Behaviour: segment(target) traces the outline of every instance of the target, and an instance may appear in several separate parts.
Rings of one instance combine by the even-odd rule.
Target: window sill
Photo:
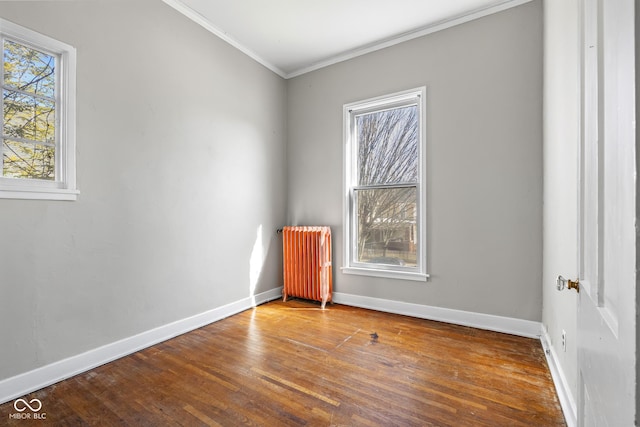
[[[366,276],[386,278],[405,280],[418,281],[426,282],[430,276],[424,273],[408,272],[379,269],[348,267],[342,267],[341,271],[346,274],[361,275]]]
[[[59,189],[55,188],[21,189],[4,189],[0,188],[0,199],[14,199],[37,200],[50,200],[73,201],[77,200],[79,192],[78,190]]]

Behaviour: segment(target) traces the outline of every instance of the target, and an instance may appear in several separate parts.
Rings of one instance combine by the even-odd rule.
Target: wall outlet
[[[561,339],[561,343],[563,351],[567,352],[566,351],[566,331],[564,330],[562,330]]]

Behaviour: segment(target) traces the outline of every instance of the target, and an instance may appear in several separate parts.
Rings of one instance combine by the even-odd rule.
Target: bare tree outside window
[[[0,129],[0,199],[64,200],[69,201],[77,200],[79,193],[76,183],[76,74],[77,52],[73,46],[45,35],[0,18],[0,56],[2,72],[0,79],[0,107],[2,122]]]
[[[357,155],[358,184],[354,189],[355,206],[357,210],[357,246],[354,259],[359,262],[409,266],[417,266],[417,190],[419,158],[419,141],[418,108],[413,105],[362,114],[356,117]]]
[[[55,81],[56,57],[9,40],[3,42],[3,104],[2,153],[2,176],[10,178],[21,178],[47,180],[55,180],[55,155],[56,143],[55,120],[56,110],[55,91]]]

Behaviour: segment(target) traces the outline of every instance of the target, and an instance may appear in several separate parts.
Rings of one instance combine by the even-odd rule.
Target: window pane
[[[53,98],[55,93],[55,57],[39,51],[5,39],[4,48],[4,84],[8,85],[23,91],[47,97]]]
[[[416,106],[408,106],[356,116],[356,124],[358,143],[358,185],[385,184],[417,182],[418,176],[418,142],[419,138],[418,125],[418,110]]]
[[[417,266],[417,229],[416,222],[417,190],[415,186],[408,188],[394,188],[355,190],[356,204],[358,213],[355,258],[356,262],[361,262],[413,267]]]
[[[3,131],[4,135],[53,144],[55,143],[55,105],[53,101],[43,99],[9,90],[5,90],[3,93],[4,100],[3,105],[3,114],[4,122]]]
[[[3,176],[13,178],[22,178],[51,180],[55,180],[55,156],[54,147],[41,145],[4,140],[3,147]]]

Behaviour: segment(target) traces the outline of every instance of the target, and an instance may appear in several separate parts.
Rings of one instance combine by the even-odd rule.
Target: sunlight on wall
[[[264,248],[262,234],[262,224],[260,224],[257,229],[256,237],[251,254],[249,262],[249,283],[250,287],[249,292],[250,296],[253,300],[253,304],[255,305],[255,291],[261,275],[264,264],[266,254]]]

